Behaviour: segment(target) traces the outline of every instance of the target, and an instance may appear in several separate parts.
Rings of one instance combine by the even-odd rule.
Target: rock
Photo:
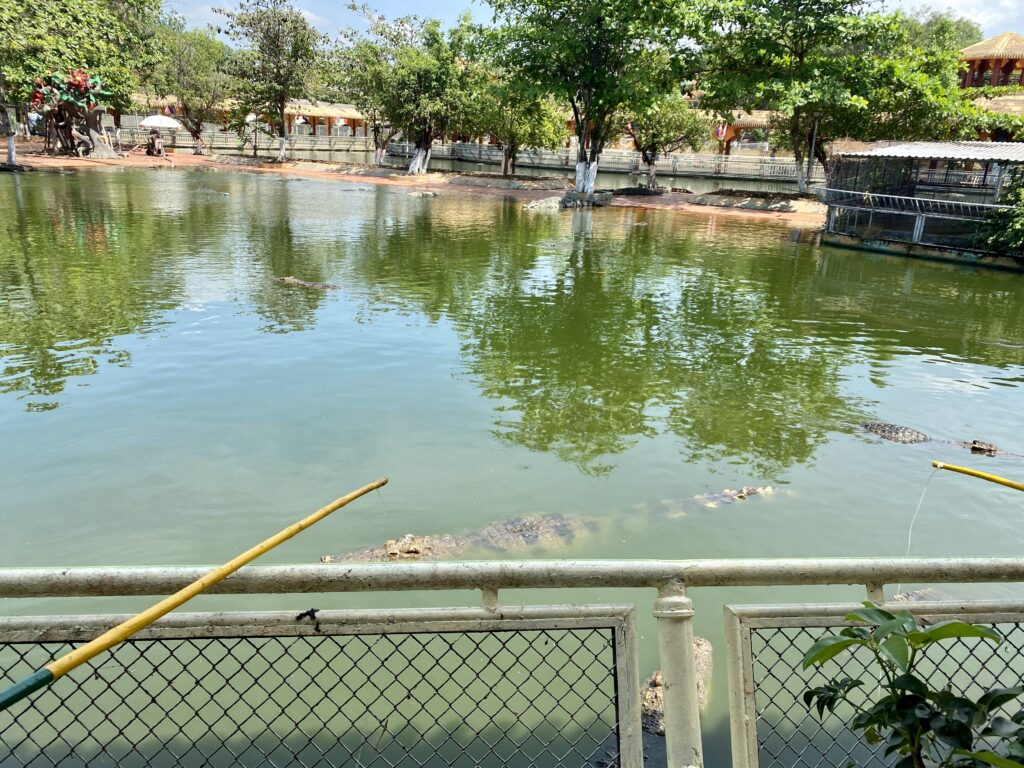
[[[558,211],[562,209],[563,198],[560,196],[554,196],[531,201],[523,205],[524,210],[541,211]]]
[[[664,704],[664,681],[660,670],[654,672],[644,683],[641,688],[641,717],[643,730],[649,733],[661,736],[665,735]],[[712,643],[703,638],[695,637],[693,648],[697,673],[697,693],[700,710],[705,711],[709,701],[709,694],[713,665]]]
[[[420,190],[409,193],[411,197],[428,198],[438,197],[439,196],[438,192],[431,190]]]
[[[89,137],[92,143],[92,148],[90,152],[90,157],[97,159],[119,159],[119,157],[110,144],[106,135],[90,129],[89,132]]]
[[[597,207],[606,205],[611,202],[613,195],[611,191],[598,191],[591,193],[579,193],[574,191],[570,191],[565,194],[562,204],[564,208],[576,208]]]

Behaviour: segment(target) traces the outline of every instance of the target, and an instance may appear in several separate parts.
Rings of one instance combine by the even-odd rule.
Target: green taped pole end
[[[15,703],[28,696],[34,692],[49,685],[54,679],[53,673],[47,668],[38,670],[28,677],[5,690],[0,693],[0,711],[5,710]]]

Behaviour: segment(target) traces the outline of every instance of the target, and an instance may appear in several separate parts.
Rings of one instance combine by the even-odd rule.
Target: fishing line
[[[931,480],[937,472],[939,468],[935,468],[927,479],[923,489],[909,527],[907,537],[907,545],[905,557],[909,557],[912,549],[912,539],[914,527],[920,511],[928,488]],[[898,595],[902,590],[902,582],[897,587],[896,594]]]

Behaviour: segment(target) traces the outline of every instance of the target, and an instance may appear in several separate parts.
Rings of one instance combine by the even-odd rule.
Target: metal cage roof
[[[1000,142],[963,141],[959,142],[910,142],[874,149],[869,151],[845,153],[843,157],[864,157],[953,160],[1010,163],[1024,163],[1024,142]]]

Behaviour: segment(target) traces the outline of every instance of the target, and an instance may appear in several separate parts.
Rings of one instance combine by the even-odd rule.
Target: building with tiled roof
[[[963,49],[960,54],[968,66],[962,77],[961,86],[966,87],[1017,85],[1024,85],[1024,35],[1013,32],[1006,32]]]

